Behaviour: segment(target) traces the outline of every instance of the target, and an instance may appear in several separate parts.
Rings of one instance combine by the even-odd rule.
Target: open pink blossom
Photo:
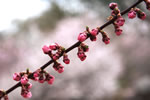
[[[13,79],[16,81],[20,81],[21,77],[22,76],[18,73],[14,73],[13,75]]]

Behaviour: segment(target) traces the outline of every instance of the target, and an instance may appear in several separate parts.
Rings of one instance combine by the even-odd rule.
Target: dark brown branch
[[[121,11],[121,15],[123,15],[130,11],[130,9],[135,7],[143,1],[144,0],[138,0],[138,1],[122,12]],[[13,86],[6,91],[6,94],[8,94],[17,88],[21,86],[21,82],[19,82]],[[107,26],[108,26],[114,22],[117,18],[118,17],[114,17],[113,19],[107,22],[100,27],[101,30],[105,28]],[[66,50],[65,52],[67,53],[77,47],[82,43],[78,41],[79,42],[77,42],[71,46],[67,49]],[[47,63],[40,67],[42,69],[44,69],[54,62],[55,61],[51,60],[47,62]],[[29,78],[31,75],[30,73],[30,75]],[[88,37],[89,37],[89,36],[88,35]]]

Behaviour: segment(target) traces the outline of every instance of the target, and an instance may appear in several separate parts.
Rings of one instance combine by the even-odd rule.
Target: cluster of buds
[[[112,10],[111,17],[109,17],[109,21],[110,20],[114,17],[116,16],[117,18],[117,20],[113,22],[113,23],[115,30],[116,35],[119,36],[122,34],[122,28],[121,30],[120,26],[123,26],[125,22],[125,19],[121,16],[120,11],[118,7],[117,3],[110,3],[109,6],[110,9]]]
[[[13,79],[16,81],[20,81],[21,83],[21,88],[22,86],[21,91],[21,95],[25,98],[31,98],[32,96],[32,94],[29,90],[31,89],[32,85],[33,84],[29,83],[28,75],[30,74],[28,68],[26,72],[16,73],[13,74]]]
[[[50,46],[44,45],[42,49],[44,53],[49,55],[53,60],[55,60],[59,59],[61,53],[60,50],[60,46],[56,43],[52,43],[54,44],[48,45]],[[52,51],[56,51],[57,50],[60,52],[57,52],[54,54],[53,55]]]
[[[3,99],[1,97],[3,97],[4,100],[9,100],[8,96],[4,90],[0,90],[0,96],[0,100]]]
[[[78,53],[77,54],[81,61],[84,61],[85,60],[87,56],[86,57],[85,52],[88,52],[89,50],[89,49],[88,45],[87,45],[83,43],[81,43],[78,47]]]
[[[144,0],[144,1],[146,5],[146,7],[149,11],[150,9],[150,0]]]
[[[96,35],[97,37],[99,30],[98,32],[98,28],[94,29],[93,28],[90,32],[89,27],[86,27],[86,31],[88,32],[90,36],[90,40],[92,41],[96,41],[97,39],[97,38]]]
[[[100,32],[102,35],[102,40],[105,44],[109,44],[110,43],[110,39],[107,35],[106,32],[105,32],[102,30],[100,30]]]
[[[49,84],[51,84],[49,85],[53,84],[55,77],[51,75],[47,72],[43,70],[39,69],[34,72],[33,73],[33,77],[31,79],[39,82],[40,83],[44,83],[45,81]]]
[[[136,17],[136,14],[138,18],[142,20],[144,20],[146,18],[146,14],[138,8],[132,8],[128,13],[128,18],[132,19]]]
[[[64,71],[64,66],[59,63],[56,61],[55,61],[53,65],[53,68],[59,73],[65,72]]]
[[[67,54],[65,52],[65,48],[61,46],[60,46],[56,43],[54,43],[49,46],[44,45],[42,49],[44,53],[49,55],[51,58],[52,59],[54,60],[54,64],[53,67],[57,72],[62,73],[64,70],[64,66],[63,66],[59,63],[56,61],[60,58],[59,57],[63,55],[63,61],[65,64],[69,64],[70,63],[70,59],[69,59]],[[55,53],[51,52],[54,51],[55,51]]]
[[[54,78],[55,80],[54,76],[50,75],[50,74],[43,70],[39,69],[37,71],[33,72],[34,73],[29,72],[28,68],[26,72],[14,73],[13,75],[13,79],[16,81],[20,81],[21,85],[21,95],[25,98],[31,98],[32,97],[32,93],[30,91],[31,87],[32,89],[32,85],[33,84],[29,83],[29,79],[28,76],[31,75],[33,76],[29,78],[33,79],[31,80],[37,81],[41,83],[44,83],[46,80],[48,84],[53,84]]]

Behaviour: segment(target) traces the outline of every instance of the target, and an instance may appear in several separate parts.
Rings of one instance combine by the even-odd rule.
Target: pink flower
[[[42,49],[45,54],[47,54],[51,52],[51,50],[48,46],[44,45]]]
[[[79,60],[84,61],[85,60],[87,56],[85,55],[79,58],[81,59]]]
[[[21,84],[25,85],[26,84],[27,84],[29,80],[26,74],[22,76],[21,79]]]
[[[31,83],[27,83],[29,84],[26,84],[28,90],[32,88],[32,84]]]
[[[146,14],[144,12],[140,12],[139,14],[138,12],[138,18],[142,19],[143,21],[146,17]]]
[[[104,40],[103,41],[105,44],[109,44],[110,42],[110,38],[106,37],[102,39]]]
[[[83,50],[79,49],[77,54],[81,61],[84,61],[85,60],[87,56],[85,54]]]
[[[45,82],[45,78],[44,78],[43,74],[44,73],[40,74],[38,82],[40,83],[44,83]]]
[[[78,48],[80,52],[81,49],[85,52],[88,52],[89,50],[89,46],[83,43],[81,43],[81,47],[82,48]]]
[[[53,60],[55,60],[59,59],[59,54],[57,53],[52,56],[53,58]]]
[[[32,97],[32,93],[28,90],[22,90],[21,95],[25,98],[31,98]]]
[[[90,32],[92,36],[96,36],[98,32],[98,29],[92,29],[92,31]]]
[[[132,19],[136,17],[136,12],[133,10],[132,10],[128,12],[128,18]]]
[[[13,75],[13,79],[16,81],[20,81],[21,77],[22,76],[18,73],[14,73]]]
[[[96,41],[97,39],[97,37],[95,36],[90,36],[90,40],[92,41]]]
[[[113,3],[113,2],[109,4],[109,8],[113,10],[118,6],[117,3]]]
[[[31,79],[34,81],[38,81],[38,77],[32,77]]]
[[[60,46],[56,43],[51,44],[49,47],[51,50],[58,50],[56,49]]]
[[[55,77],[49,74],[46,75],[46,80],[48,83],[49,84],[53,84],[53,83],[55,79]]]
[[[67,58],[63,58],[63,62],[66,64],[69,64],[70,62],[71,61]]]
[[[119,17],[116,21],[116,24],[119,26],[123,26],[125,22],[125,19],[123,17]]]
[[[85,32],[81,33],[80,33],[78,37],[78,40],[81,42],[85,41],[87,37],[87,33]]]
[[[36,70],[33,74],[33,77],[39,77],[40,73],[40,69]]]
[[[118,28],[116,28],[115,31],[116,35],[120,36],[122,33],[122,29]]]
[[[60,64],[58,68],[58,72],[60,73],[64,72],[64,66],[63,66]]]

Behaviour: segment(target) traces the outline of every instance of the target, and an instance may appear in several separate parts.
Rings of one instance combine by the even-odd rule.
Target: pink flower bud
[[[78,49],[78,53],[77,54],[81,61],[84,61],[86,58],[87,57],[82,49]]]
[[[89,50],[89,46],[85,44],[82,43],[81,45],[81,49],[85,52],[88,52]]]
[[[98,32],[98,29],[92,29],[92,31],[90,32],[92,36],[96,36]]]
[[[49,54],[47,53],[51,52],[51,50],[48,46],[44,45],[42,49],[45,54]]]
[[[97,39],[97,37],[95,36],[90,36],[90,40],[92,41],[96,41]]]
[[[21,78],[21,84],[25,85],[26,84],[27,84],[29,80],[27,76],[28,75],[23,75]]]
[[[33,74],[33,77],[39,77],[40,73],[40,69],[36,70]]]
[[[106,37],[102,39],[104,40],[103,41],[105,44],[109,44],[110,42],[110,38]]]
[[[116,28],[115,31],[116,35],[120,36],[122,33],[122,29],[118,28]]]
[[[136,17],[136,12],[133,10],[132,10],[128,12],[128,18],[132,19]]]
[[[110,9],[113,10],[118,6],[117,3],[110,3],[109,6]]]
[[[18,81],[20,81],[21,77],[22,76],[18,73],[14,73],[13,76],[13,80]]]
[[[85,55],[79,58],[81,59],[79,60],[84,61],[85,60],[87,56]]]
[[[49,47],[51,50],[58,50],[56,49],[60,46],[56,43],[51,44]]]
[[[43,72],[39,77],[38,83],[39,82],[40,83],[44,83],[45,81],[45,77],[44,79]]]
[[[142,19],[143,21],[146,17],[146,14],[143,12],[139,12],[138,14],[138,18]]]
[[[31,98],[32,97],[32,93],[30,91],[26,90],[22,90],[21,95],[25,98]]]
[[[81,33],[80,33],[78,37],[78,40],[81,42],[85,41],[87,37],[87,33],[85,32]]]
[[[119,17],[116,21],[116,24],[119,26],[123,26],[125,22],[125,19],[123,17]]]
[[[55,60],[59,59],[59,54],[57,53],[52,56],[53,58],[53,60]]]
[[[26,84],[27,91],[28,90],[32,88],[32,84],[30,83]]]
[[[48,83],[49,84],[53,84],[53,83],[55,79],[55,77],[49,74],[46,75],[46,80]]]
[[[58,68],[58,72],[60,73],[64,72],[64,66],[63,66],[60,64]]]
[[[63,61],[65,64],[69,64],[70,62],[71,61],[67,58],[63,59]]]

